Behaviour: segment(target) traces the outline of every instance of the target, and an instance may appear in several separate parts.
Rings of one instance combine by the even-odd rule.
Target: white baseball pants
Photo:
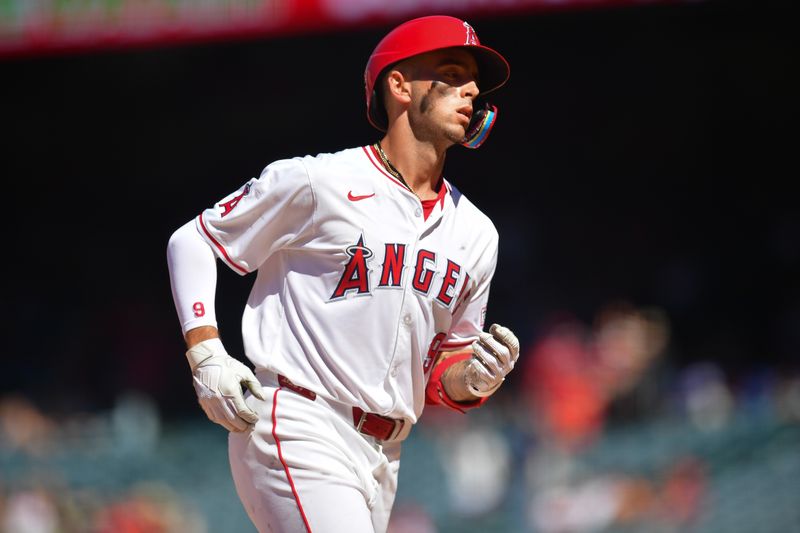
[[[229,434],[229,459],[236,489],[247,513],[260,533],[384,533],[387,529],[391,510],[396,493],[401,443],[380,441],[357,432],[347,408],[331,405],[319,396],[313,401],[290,390],[279,387],[274,373],[259,372],[258,377],[264,387],[266,402],[249,395],[246,403],[260,416],[252,431]]]

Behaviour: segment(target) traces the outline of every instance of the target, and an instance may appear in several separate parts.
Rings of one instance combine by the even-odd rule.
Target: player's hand
[[[258,415],[245,404],[242,385],[246,386],[257,398],[264,400],[264,396],[259,382],[248,367],[228,354],[218,338],[203,341],[195,345],[186,352],[193,374],[193,380],[199,403],[210,420],[221,425],[230,431],[242,432],[257,421]]]
[[[489,333],[484,332],[479,335],[479,339],[472,344],[473,355],[466,369],[465,378],[468,390],[476,397],[484,397],[493,394],[500,386],[509,372],[513,369],[519,354],[519,341],[512,331],[505,327],[494,324],[489,328]]]

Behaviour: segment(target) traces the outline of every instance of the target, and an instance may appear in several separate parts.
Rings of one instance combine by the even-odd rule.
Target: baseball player
[[[506,83],[509,66],[500,53],[482,45],[470,24],[451,16],[416,18],[397,27],[378,44],[367,63],[365,74],[367,116],[372,125],[386,133],[378,143],[333,153],[279,160],[172,234],[167,251],[173,297],[188,348],[187,355],[199,403],[209,418],[229,430],[229,456],[235,487],[251,520],[261,532],[385,532],[396,493],[401,444],[427,404],[439,404],[463,411],[480,405],[500,387],[519,355],[518,340],[509,329],[494,324],[484,332],[484,318],[497,256],[498,234],[490,221],[442,175],[447,148],[457,144],[478,148],[492,128],[498,111],[491,104],[479,109],[475,98]],[[239,274],[257,273],[242,319],[243,347],[256,372],[227,353],[215,324],[216,258]]]

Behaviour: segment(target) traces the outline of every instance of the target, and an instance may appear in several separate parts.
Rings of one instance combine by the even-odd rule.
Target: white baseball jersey
[[[243,340],[246,354],[256,367],[279,373],[322,396],[375,413],[416,422],[424,406],[425,386],[433,360],[438,351],[468,346],[483,329],[490,282],[496,265],[498,236],[492,222],[448,182],[426,220],[420,200],[384,168],[374,148],[366,146],[329,154],[276,161],[255,178],[198,217],[197,228],[227,266],[241,274],[258,271],[242,320]]]

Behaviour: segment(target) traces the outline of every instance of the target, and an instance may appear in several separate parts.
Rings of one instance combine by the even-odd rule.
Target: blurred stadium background
[[[524,344],[519,367],[491,403],[465,416],[430,408],[406,445],[392,532],[721,532],[799,532],[800,528],[800,208],[797,193],[798,48],[790,2],[560,0],[395,2],[316,0],[0,0],[0,92],[4,209],[3,370],[0,374],[0,530],[7,532],[253,532],[238,501],[228,472],[225,431],[207,422],[195,402],[167,280],[165,245],[174,229],[275,159],[365,144],[378,139],[364,118],[362,72],[368,53],[390,26],[420,14],[450,13],[470,20],[484,43],[503,51],[513,67],[510,84],[493,98],[500,110],[498,127],[480,153],[452,150],[446,175],[494,219],[501,235],[500,258],[487,320],[511,326]],[[251,281],[220,269],[219,318],[229,349],[240,354],[239,315]]]

